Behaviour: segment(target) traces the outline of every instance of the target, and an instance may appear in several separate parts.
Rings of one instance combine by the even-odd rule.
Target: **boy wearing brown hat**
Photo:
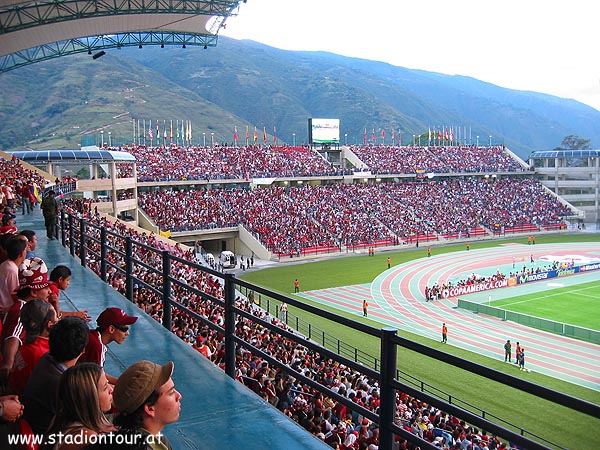
[[[98,327],[94,330],[90,330],[88,344],[79,362],[92,362],[104,367],[107,349],[107,345],[112,342],[122,344],[129,334],[129,327],[137,321],[137,317],[127,315],[122,309],[115,307],[109,307],[100,314],[97,319],[97,323]],[[112,384],[116,384],[117,378],[106,373],[107,380]]]
[[[176,390],[172,377],[174,366],[172,361],[162,365],[144,360],[131,365],[118,379],[113,392],[113,401],[118,413],[115,419],[115,424],[120,428],[120,432],[144,437],[146,444],[145,448],[149,450],[172,450],[172,446],[162,433],[163,428],[168,424],[176,422],[179,418],[181,407],[181,394]]]

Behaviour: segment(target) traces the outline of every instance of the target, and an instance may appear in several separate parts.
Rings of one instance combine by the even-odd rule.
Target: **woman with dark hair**
[[[48,436],[58,436],[59,432],[62,440],[47,448],[54,450],[79,450],[94,442],[98,441],[98,435],[115,430],[114,426],[105,417],[104,412],[111,409],[113,388],[108,382],[102,368],[94,363],[80,363],[66,370],[62,376],[59,387],[56,412],[48,431]]]

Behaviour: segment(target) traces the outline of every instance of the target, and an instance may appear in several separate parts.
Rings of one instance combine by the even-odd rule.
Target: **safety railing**
[[[379,329],[310,305],[270,290],[202,266],[190,260],[183,254],[175,255],[168,249],[135,240],[131,234],[108,229],[101,223],[92,223],[63,211],[59,222],[62,244],[105,281],[117,287],[130,301],[145,301],[161,305],[160,317],[164,328],[173,330],[173,317],[184,315],[221,337],[224,352],[221,365],[230,377],[236,378],[236,352],[241,349],[268,362],[270,366],[290,375],[299,382],[346,406],[378,424],[380,432],[379,449],[393,449],[394,434],[424,449],[440,448],[406,430],[396,418],[396,400],[398,392],[407,394],[512,443],[531,450],[562,447],[483,411],[438,391],[433,387],[401,375],[398,369],[398,348],[407,349],[594,417],[600,417],[600,406],[500,372],[399,336],[393,328]],[[380,390],[380,405],[377,411],[371,410],[332,390],[324,383],[286,361],[276,358],[277,352],[266,351],[244,333],[245,324],[264,330],[292,345],[301,348],[322,360],[330,360],[367,377],[372,383],[377,382]],[[316,338],[314,334],[298,331],[284,323],[264,310],[257,310],[251,301],[247,301],[239,292],[250,292],[276,305],[287,304],[317,316],[322,320],[379,342],[380,354],[375,357],[357,354],[339,344],[332,344],[329,337]],[[183,280],[181,274],[192,270],[198,280],[218,280],[212,291],[198,288],[202,283],[196,284]]]

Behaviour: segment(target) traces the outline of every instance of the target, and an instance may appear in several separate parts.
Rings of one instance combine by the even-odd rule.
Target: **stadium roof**
[[[136,160],[134,156],[127,152],[117,151],[113,151],[98,149],[100,150],[54,150],[32,151],[13,151],[8,153],[23,161],[33,164],[37,163],[58,162],[69,163],[82,162],[86,163],[93,162],[119,162],[134,163]]]
[[[596,157],[600,157],[600,150],[549,150],[547,151],[537,151],[532,153],[530,157],[532,159],[541,159],[560,158],[564,158],[571,159],[569,158]]]
[[[86,52],[96,58],[103,56],[102,49],[145,45],[212,46],[216,46],[218,30],[224,26],[226,18],[236,13],[242,0],[186,0],[177,2],[168,0],[136,0],[118,1],[96,0],[45,0],[39,1],[17,0],[0,0],[0,73],[40,61],[77,53]]]

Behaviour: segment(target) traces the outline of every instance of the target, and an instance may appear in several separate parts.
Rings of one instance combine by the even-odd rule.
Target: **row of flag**
[[[138,145],[149,139],[152,145],[153,140],[161,141],[162,138],[164,144],[169,143],[192,143],[192,124],[190,120],[163,120],[161,129],[160,120],[155,120],[155,133],[152,119],[133,119],[133,136],[134,140]],[[246,125],[245,136],[245,142],[247,146],[251,139],[254,144],[258,143],[259,135],[256,126],[251,137],[250,132],[250,128]],[[238,129],[236,125],[234,128],[233,139],[237,146],[239,140]],[[262,131],[262,140],[265,145],[267,142],[267,132],[265,126]],[[273,129],[273,143],[277,145],[277,139],[276,126]],[[214,143],[211,135],[211,145]],[[207,134],[203,133],[204,140]],[[206,141],[202,143],[206,146]]]
[[[146,139],[152,141],[156,139],[157,143],[170,144],[192,144],[192,120],[162,120],[162,127],[159,119],[154,121],[155,132],[152,119],[133,119],[133,136],[138,145],[145,143]],[[440,145],[450,143],[471,143],[471,126],[467,131],[467,127],[453,126],[429,126],[427,131],[419,135],[413,135],[413,145],[418,140],[419,145]],[[363,138],[363,145],[376,144],[380,134],[382,144],[386,144],[386,130],[382,128],[379,135],[373,127],[370,137],[365,126]],[[259,139],[259,131],[256,126],[251,134],[250,126],[246,126],[245,133],[245,145],[257,144]],[[390,144],[402,146],[402,133],[400,129],[396,130],[392,128]],[[240,138],[237,126],[234,126],[233,137],[234,145],[238,145]],[[267,134],[266,127],[262,129],[262,143],[267,145]],[[273,126],[273,143],[277,145],[277,129]],[[211,132],[211,145],[214,144]],[[202,133],[205,140],[207,133]],[[202,143],[206,146],[206,140]]]
[[[236,146],[239,141],[238,131],[237,126],[234,127],[233,139]],[[246,126],[245,135],[245,144],[248,145],[250,140],[250,135],[249,126]],[[258,134],[257,127],[254,127],[252,138],[254,144],[256,144],[258,140]],[[262,138],[263,136],[263,144],[267,144],[267,136],[266,127],[263,127]],[[277,140],[276,127],[273,127],[273,143],[277,145]]]
[[[420,144],[425,144],[425,141],[428,145],[435,144],[463,142],[467,143],[467,126],[463,127],[461,131],[461,126],[445,126],[433,127],[429,126],[427,131],[419,135],[413,135],[414,142],[418,139]],[[363,143],[364,145],[377,143],[377,134],[374,127],[371,132],[370,139],[366,128],[364,128]],[[402,145],[402,132],[399,128],[396,135],[396,129],[391,129],[391,146],[397,143],[398,147]],[[381,128],[381,142],[385,145],[386,135],[386,130]],[[469,140],[470,142],[471,129],[469,126]]]
[[[161,129],[160,120],[154,120],[156,133],[154,131],[152,118],[147,123],[146,119],[133,119],[133,135],[134,141],[139,145],[148,138],[152,142],[155,138],[159,143],[161,140],[165,143],[184,143],[192,141],[192,122],[189,120],[163,120]]]

